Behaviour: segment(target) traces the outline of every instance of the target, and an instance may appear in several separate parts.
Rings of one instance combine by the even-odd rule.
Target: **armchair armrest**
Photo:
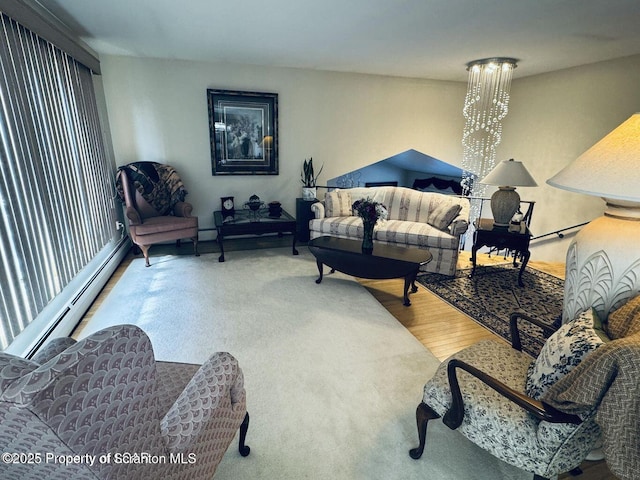
[[[242,420],[246,414],[246,404],[243,375],[235,358],[227,352],[219,352],[212,355],[197,371],[161,421],[161,430],[167,446],[171,452],[181,452],[198,443],[197,439],[209,431],[220,427],[219,423],[228,427],[230,417],[235,416]]]
[[[174,215],[180,217],[190,217],[193,208],[191,203],[186,202],[179,202],[175,204],[173,211]]]
[[[128,206],[127,205],[125,213],[128,219],[130,225],[137,225],[142,224],[142,220],[138,212],[134,207]]]
[[[31,359],[33,361],[41,365],[47,362],[68,348],[76,343],[76,340],[70,337],[60,337],[53,339],[43,348],[38,351]]]
[[[524,394],[509,387],[503,383],[478,369],[458,359],[451,359],[447,366],[447,373],[452,396],[452,403],[450,408],[443,417],[443,421],[450,429],[457,429],[462,423],[464,415],[464,406],[461,391],[455,370],[459,368],[472,375],[506,398],[535,416],[538,420],[554,423],[563,423],[580,424],[583,420],[578,416],[561,412],[547,404],[536,400]]]
[[[311,209],[314,214],[316,219],[320,219],[325,217],[325,210],[324,203],[320,201],[316,202],[311,205]]]
[[[520,319],[525,320],[541,328],[543,332],[544,337],[547,338],[553,334],[558,328],[552,324],[547,323],[529,316],[523,313],[517,312],[513,312],[510,316],[510,329],[513,348],[520,351],[522,350],[521,344],[521,340],[518,328],[518,320]]]

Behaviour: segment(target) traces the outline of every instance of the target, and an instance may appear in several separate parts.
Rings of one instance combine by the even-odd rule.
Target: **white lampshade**
[[[608,200],[619,200],[635,202],[640,202],[640,191],[638,174],[640,170],[640,113],[636,113],[589,149],[569,165],[547,181],[548,185],[574,192],[603,197]]]
[[[534,187],[538,185],[521,162],[511,159],[509,160],[500,162],[491,172],[480,181],[480,183],[496,186],[511,186],[513,187],[522,186]]]

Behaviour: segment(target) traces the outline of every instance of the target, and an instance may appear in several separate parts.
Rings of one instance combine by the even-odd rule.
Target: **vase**
[[[302,187],[302,198],[305,200],[314,200],[316,199],[317,191],[316,187]]]
[[[362,253],[367,254],[372,254],[373,248],[373,235],[375,223],[373,222],[363,222],[363,234],[362,249]]]

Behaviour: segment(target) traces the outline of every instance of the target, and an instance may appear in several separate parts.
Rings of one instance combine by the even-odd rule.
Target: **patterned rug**
[[[510,341],[509,316],[513,311],[520,311],[552,324],[561,316],[564,280],[558,278],[527,266],[523,274],[524,288],[519,287],[517,281],[519,266],[515,269],[511,263],[502,265],[478,266],[473,278],[468,277],[471,269],[459,270],[454,277],[431,273],[420,274],[417,279],[423,286],[488,329]],[[541,329],[521,321],[520,328],[523,349],[536,357],[544,342]]]

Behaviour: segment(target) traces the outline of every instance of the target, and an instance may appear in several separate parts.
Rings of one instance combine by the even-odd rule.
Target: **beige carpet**
[[[439,362],[357,282],[344,274],[326,275],[321,285],[316,285],[317,269],[313,258],[304,246],[299,256],[292,256],[290,248],[233,252],[224,263],[217,262],[217,254],[193,256],[155,256],[149,269],[141,258],[134,260],[82,333],[83,337],[106,326],[121,323],[134,323],[149,333],[157,359],[201,363],[214,351],[228,351],[237,357],[244,372],[251,421],[247,441],[252,450],[249,457],[241,458],[234,443],[218,468],[215,479],[456,479],[525,479],[531,476],[498,461],[437,421],[429,427],[427,450],[421,460],[413,461],[407,451],[416,445],[415,409],[421,398],[422,387]]]

